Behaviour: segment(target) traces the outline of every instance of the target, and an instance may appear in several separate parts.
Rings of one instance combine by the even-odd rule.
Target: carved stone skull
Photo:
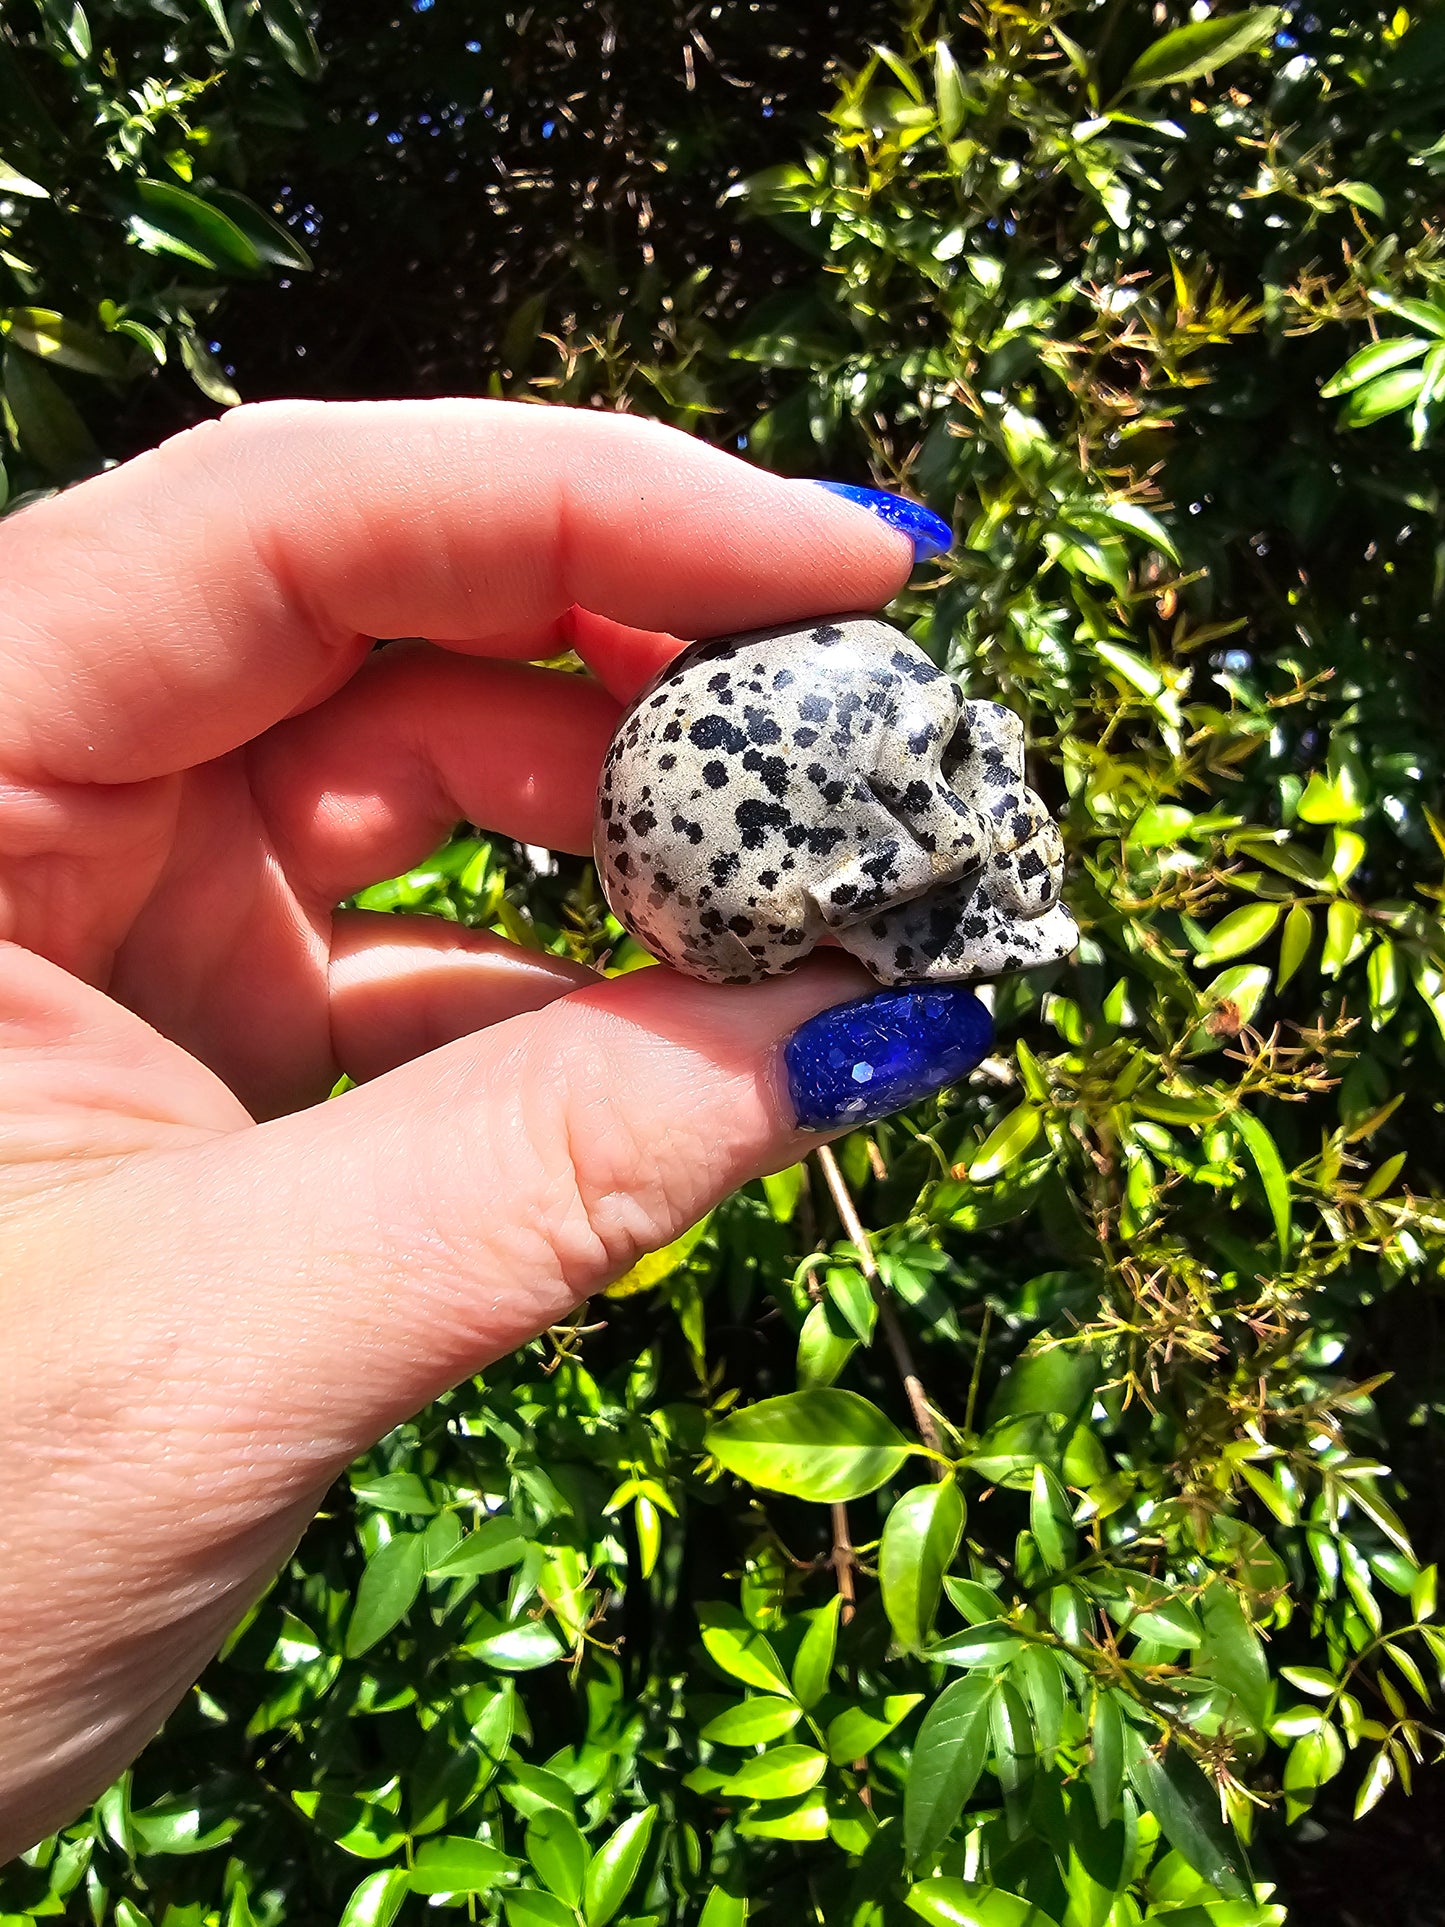
[[[604,762],[594,837],[599,871],[611,909],[637,940],[680,972],[711,982],[749,982],[790,969],[828,934],[888,984],[972,978],[1065,956],[1078,940],[1073,922],[1058,903],[1063,853],[1057,830],[1023,779],[1023,733],[1017,718],[997,704],[963,701],[956,686],[906,636],[874,617],[854,616],[702,643],[685,650],[623,715]]]

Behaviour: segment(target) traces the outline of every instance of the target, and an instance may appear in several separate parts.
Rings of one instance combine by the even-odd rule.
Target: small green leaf
[[[1360,928],[1361,916],[1359,909],[1354,903],[1344,899],[1337,899],[1329,905],[1326,921],[1326,935],[1320,962],[1321,973],[1328,977],[1337,976],[1349,961]]]
[[[1208,17],[1175,29],[1151,45],[1135,61],[1125,77],[1121,93],[1147,86],[1176,84],[1210,74],[1227,61],[1266,45],[1273,37],[1281,17],[1279,8],[1265,7]]]
[[[1131,1726],[1125,1729],[1128,1778],[1144,1809],[1156,1818],[1166,1839],[1199,1874],[1229,1898],[1246,1899],[1251,1891],[1243,1875],[1237,1845],[1220,1814],[1218,1797],[1200,1769],[1174,1746],[1163,1762],[1150,1749],[1141,1735]]]
[[[747,1622],[735,1608],[718,1604],[703,1604],[697,1610],[703,1644],[710,1657],[721,1670],[745,1684],[792,1698],[792,1687],[785,1670],[766,1637]]]
[[[871,1492],[896,1473],[914,1450],[878,1408],[857,1394],[828,1387],[765,1400],[728,1416],[709,1430],[704,1446],[725,1468],[752,1485],[820,1503],[852,1500]]]
[[[1263,1645],[1235,1590],[1218,1579],[1206,1589],[1201,1607],[1205,1636],[1203,1646],[1194,1663],[1195,1670],[1214,1679],[1229,1692],[1251,1728],[1263,1732],[1269,1708],[1270,1680]]]
[[[398,1533],[372,1555],[361,1576],[343,1648],[347,1657],[358,1657],[393,1629],[410,1610],[419,1593],[424,1575],[424,1537],[418,1533]]]
[[[750,1905],[745,1897],[734,1896],[715,1884],[709,1892],[698,1921],[698,1927],[746,1927]]]
[[[1365,1816],[1380,1800],[1394,1779],[1395,1767],[1389,1755],[1382,1747],[1373,1761],[1362,1785],[1355,1805],[1354,1816],[1356,1820]]]
[[[519,1563],[528,1549],[528,1538],[517,1520],[508,1514],[501,1514],[485,1520],[429,1568],[430,1576],[445,1578],[496,1571]]]
[[[934,89],[940,136],[945,143],[955,141],[963,125],[967,110],[967,97],[961,74],[947,41],[941,37],[934,44]]]
[[[577,1927],[577,1912],[554,1895],[533,1889],[525,1888],[508,1892],[504,1898],[508,1927]]]
[[[937,1877],[916,1884],[906,1893],[907,1906],[932,1927],[1058,1927],[1054,1918],[1018,1895],[995,1886],[953,1878]]]
[[[536,1875],[547,1889],[571,1908],[581,1905],[584,1877],[587,1873],[590,1857],[588,1847],[575,1822],[566,1812],[551,1807],[536,1813],[527,1827],[525,1841],[527,1858]]]
[[[953,1829],[982,1772],[989,1747],[989,1712],[998,1684],[992,1676],[972,1676],[958,1681],[947,1687],[929,1709],[920,1727],[904,1791],[904,1836],[908,1859],[915,1864],[938,1848]]]
[[[762,1838],[817,1842],[826,1838],[829,1832],[830,1816],[827,1798],[820,1788],[806,1794],[792,1806],[783,1810],[772,1804],[752,1808],[737,1825],[737,1833],[744,1838]]]
[[[1350,392],[1402,363],[1419,358],[1428,344],[1418,337],[1390,337],[1369,343],[1354,354],[1320,391],[1323,399],[1334,399]]]
[[[1297,902],[1292,904],[1286,916],[1281,938],[1279,961],[1276,977],[1276,987],[1281,991],[1303,963],[1313,939],[1313,919],[1307,905]]]
[[[1089,1735],[1091,1749],[1088,1767],[1088,1776],[1099,1827],[1107,1827],[1118,1812],[1123,1790],[1125,1770],[1125,1728],[1117,1697],[1112,1691],[1101,1691],[1095,1699]]]
[[[1286,1759],[1282,1780],[1287,1799],[1287,1816],[1291,1821],[1298,1818],[1309,1809],[1319,1788],[1337,1775],[1343,1766],[1345,1758],[1344,1742],[1337,1728],[1330,1721],[1322,1719],[1296,1740]]]
[[[877,1305],[868,1281],[855,1266],[829,1266],[824,1274],[823,1287],[826,1297],[837,1310],[845,1324],[859,1341],[865,1344],[871,1342],[877,1314]]]
[[[802,1708],[811,1709],[827,1692],[834,1661],[842,1597],[835,1593],[826,1604],[809,1614],[807,1626],[794,1661],[792,1677],[794,1693]]]
[[[620,1909],[638,1874],[657,1818],[658,1807],[650,1806],[623,1822],[599,1848],[593,1858],[585,1876],[584,1911],[588,1927],[606,1927]]]
[[[1056,1475],[1041,1463],[1034,1469],[1030,1501],[1030,1530],[1047,1567],[1054,1573],[1064,1572],[1075,1561],[1076,1537],[1072,1522],[1072,1506],[1067,1493]]]
[[[761,1181],[771,1214],[780,1223],[791,1223],[807,1185],[807,1169],[804,1163],[795,1163],[778,1173],[766,1175]]]
[[[733,1797],[760,1800],[795,1798],[811,1789],[823,1778],[828,1764],[826,1755],[814,1748],[799,1744],[790,1744],[773,1748],[744,1762],[719,1788],[719,1792]]]
[[[404,1866],[375,1871],[364,1877],[351,1894],[340,1916],[339,1927],[388,1927],[395,1918],[409,1890],[409,1876]]]
[[[1042,1127],[1041,1113],[1033,1103],[1026,1101],[1018,1106],[994,1127],[969,1163],[969,1178],[976,1183],[988,1181],[1020,1159],[1038,1135]]]
[[[1270,1133],[1252,1112],[1240,1108],[1232,1114],[1233,1127],[1253,1162],[1271,1214],[1281,1258],[1288,1260],[1292,1223],[1289,1179],[1283,1161]]]
[[[418,1850],[410,1878],[411,1891],[423,1895],[446,1893],[483,1893],[491,1891],[519,1869],[521,1862],[483,1842],[459,1836],[442,1835],[425,1841]]]
[[[1414,405],[1424,384],[1425,376],[1422,368],[1398,367],[1357,388],[1349,397],[1338,418],[1339,426],[1347,429],[1368,425],[1391,414],[1400,412]]]
[[[1256,948],[1268,938],[1279,920],[1283,906],[1278,903],[1258,902],[1242,906],[1227,915],[1208,932],[1204,943],[1196,954],[1200,964],[1213,964],[1238,957]]]
[[[828,1300],[819,1300],[810,1307],[799,1338],[797,1358],[797,1381],[800,1389],[808,1390],[831,1386],[857,1347],[858,1339],[845,1324],[838,1310]]]
[[[863,1758],[904,1720],[924,1696],[916,1693],[890,1696],[849,1708],[830,1721],[826,1731],[826,1744],[829,1757],[835,1764],[848,1765]]]
[[[965,1521],[965,1505],[955,1480],[950,1480],[905,1492],[888,1514],[879,1551],[879,1577],[885,1611],[899,1644],[907,1651],[920,1651],[931,1633],[943,1578],[957,1551]]]
[[[802,1716],[802,1708],[793,1700],[775,1696],[761,1696],[745,1700],[725,1710],[702,1727],[700,1737],[710,1743],[738,1746],[765,1744],[791,1730]]]

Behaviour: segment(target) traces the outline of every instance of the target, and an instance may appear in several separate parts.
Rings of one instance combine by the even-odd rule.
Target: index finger
[[[235,749],[345,677],[375,637],[414,635],[471,649],[545,629],[574,604],[636,629],[692,637],[883,604],[904,583],[913,557],[908,537],[822,489],[780,479],[658,424],[610,413],[461,399],[453,402],[271,403],[238,410],[0,525],[0,570],[10,602],[0,633],[0,772],[25,780],[128,782],[172,772]]]

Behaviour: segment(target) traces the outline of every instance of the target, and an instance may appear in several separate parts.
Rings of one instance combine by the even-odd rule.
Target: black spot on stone
[[[744,712],[748,735],[754,744],[768,745],[781,741],[781,730],[775,719],[764,709],[756,705],[746,705]]]
[[[727,921],[727,927],[740,937],[745,937],[753,933],[754,925],[753,919],[740,913],[730,917]]]
[[[722,750],[729,754],[740,755],[747,746],[748,739],[744,732],[723,716],[707,715],[693,723],[688,733],[693,744],[699,748],[709,750]]]
[[[912,754],[919,755],[926,754],[935,740],[935,732],[930,728],[925,728],[907,737],[907,747]]]
[[[827,720],[831,709],[831,703],[829,698],[816,692],[811,692],[803,697],[799,705],[799,714],[805,721],[820,723]]]
[[[1027,851],[1020,856],[1017,868],[1020,879],[1026,882],[1047,874],[1047,866],[1037,852]]]
[[[830,901],[835,905],[846,906],[854,902],[858,894],[857,886],[853,884],[840,884],[832,889],[830,893]]]
[[[656,890],[661,898],[675,893],[678,887],[676,882],[667,874],[663,872],[658,872],[654,879]]]
[[[662,739],[667,742],[676,742],[681,738],[682,730],[679,722],[673,720],[666,725],[662,733]]]
[[[778,872],[770,868],[760,871],[758,881],[765,890],[770,891],[776,888],[779,880]]]
[[[775,798],[782,799],[787,793],[789,785],[789,774],[787,761],[779,756],[764,756],[756,749],[749,749],[743,756],[743,767],[759,775],[766,790]]]
[[[788,832],[789,819],[787,811],[775,803],[767,803],[759,799],[749,798],[738,804],[734,814],[744,848],[753,849],[761,848],[769,831],[779,829]]]
[[[828,646],[843,640],[843,631],[835,625],[827,624],[819,624],[812,633],[812,640],[819,645]]]
[[[706,685],[709,691],[717,692],[730,688],[731,678],[730,672],[722,672],[710,678]]]
[[[901,808],[910,813],[920,813],[928,807],[932,793],[928,783],[916,780],[908,785],[901,795],[900,802]]]
[[[725,920],[717,909],[711,908],[703,911],[699,919],[703,928],[714,934],[718,934],[726,927]]]
[[[739,866],[740,859],[735,852],[726,852],[715,857],[710,863],[709,874],[715,888],[722,889]]]
[[[921,684],[932,682],[940,673],[927,658],[912,651],[899,649],[892,653],[891,664],[898,672],[914,682]]]
[[[677,759],[675,754],[670,751],[660,756],[657,764],[662,771],[669,771],[675,766]]]
[[[678,834],[685,835],[692,844],[699,844],[703,839],[703,830],[701,824],[686,818],[679,813],[674,815],[671,821],[671,828]]]
[[[631,859],[628,853],[624,851],[617,854],[613,860],[613,866],[618,873],[625,876],[631,872]]]
[[[644,808],[634,812],[628,820],[631,829],[636,836],[644,836],[656,827],[657,819],[651,810]]]
[[[729,780],[727,767],[721,760],[712,759],[703,765],[702,773],[705,783],[714,790],[724,788]]]
[[[816,741],[819,733],[817,729],[804,726],[796,729],[793,734],[793,742],[799,747],[804,748],[811,747]]]
[[[785,669],[780,669],[772,679],[773,687],[780,690],[790,686],[794,680],[793,673]]]

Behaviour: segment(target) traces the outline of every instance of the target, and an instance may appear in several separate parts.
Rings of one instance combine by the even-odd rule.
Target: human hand
[[[0,1564],[0,1859],[64,1821],[134,1756],[286,1555],[330,1481],[360,1451],[431,1397],[545,1327],[749,1178],[789,1163],[805,1149],[777,1052],[799,1025],[870,986],[843,956],[817,956],[794,976],[723,990],[650,969],[615,981],[438,921],[335,912],[337,901],[420,860],[463,818],[528,842],[586,851],[600,759],[623,700],[687,637],[884,603],[913,560],[908,537],[824,491],[770,477],[668,430],[616,416],[488,403],[426,404],[285,404],[240,411],[0,526],[0,1002],[0,1430],[11,1475]],[[525,666],[576,646],[598,681]],[[342,1070],[362,1087],[320,1104]],[[374,652],[374,636],[427,636]]]

